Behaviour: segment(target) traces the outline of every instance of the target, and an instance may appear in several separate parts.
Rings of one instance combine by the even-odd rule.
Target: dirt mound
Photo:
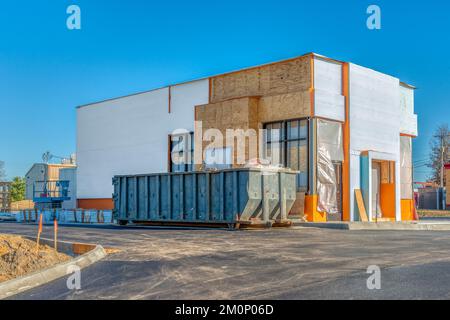
[[[52,247],[41,245],[38,252],[37,249],[36,242],[25,239],[19,236],[15,236],[0,234],[0,282],[6,281],[41,269],[44,269],[57,264],[71,259],[71,256],[56,252]]]

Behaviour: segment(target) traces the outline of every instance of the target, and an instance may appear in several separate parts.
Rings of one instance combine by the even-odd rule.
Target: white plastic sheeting
[[[356,202],[356,198],[354,195],[355,189],[362,189],[361,178],[361,159],[360,152],[350,151],[350,162],[352,166],[350,172],[351,191],[350,198],[350,215],[351,213],[350,220],[355,221],[359,215]]]
[[[400,156],[401,162],[400,167],[401,173],[400,171],[401,191],[401,199],[413,199],[412,180],[413,180],[412,173],[413,171],[412,166],[412,138],[406,136],[402,136],[400,140]]]
[[[333,214],[339,213],[339,206],[337,200],[337,177],[333,163],[335,161],[341,162],[344,160],[343,147],[342,123],[318,119],[317,121],[317,175],[318,211]]]

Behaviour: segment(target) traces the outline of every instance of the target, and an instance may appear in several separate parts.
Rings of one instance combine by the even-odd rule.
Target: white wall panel
[[[399,105],[399,80],[390,76],[362,67],[350,63],[350,113],[351,149],[357,151],[363,151],[367,150],[397,154],[399,153],[400,118],[401,116]]]
[[[113,176],[119,174],[135,174],[167,171],[168,135],[177,129],[194,130],[194,106],[208,102],[209,88],[208,80],[201,80],[171,87],[171,113],[168,112],[169,104],[169,89],[165,88],[81,107],[77,109],[77,198],[110,198],[113,190],[111,181]]]
[[[338,94],[342,94],[342,64],[335,62],[319,59],[321,58],[314,58],[314,88],[327,91],[333,93]]]
[[[408,114],[403,114],[405,115],[402,115],[400,124],[401,126],[401,133],[413,136],[418,136],[418,119],[417,115],[413,114],[412,115]]]
[[[194,122],[195,118],[194,113],[194,106],[196,105],[207,104],[209,99],[209,80],[207,79],[188,83],[171,87],[171,113],[172,117],[170,117],[171,127],[176,128],[185,129],[190,131],[194,131]]]
[[[400,125],[401,117],[399,91],[400,84],[398,79],[354,64],[350,64],[350,146],[352,155],[356,155],[363,151],[372,151],[389,154],[396,162],[396,194],[400,196],[400,179],[399,175],[400,163]],[[351,188],[350,192],[352,201],[354,204],[354,188],[359,182],[360,177],[359,166],[359,157],[352,156],[350,160],[351,176]],[[400,215],[400,197],[397,195],[397,215]],[[354,206],[352,203],[351,210],[351,216],[354,217]]]
[[[345,121],[345,97],[339,94],[334,94],[323,90],[315,89],[315,101],[314,99],[315,107],[315,116],[321,117],[333,120],[341,121]]]
[[[355,209],[356,205],[355,194],[354,190],[357,189],[361,189],[360,178],[360,153],[358,152],[351,152],[350,157],[350,169],[351,167],[350,174],[350,219],[351,221],[355,221]]]
[[[414,114],[414,89],[403,86],[405,85],[400,85],[399,89],[400,91],[400,109],[403,115],[404,114]]]
[[[33,190],[34,183],[37,181],[44,181],[45,179],[45,165],[40,163],[35,163],[30,169],[27,173],[25,177],[26,181],[26,188],[25,199],[29,200],[33,200],[34,197]]]
[[[314,104],[315,116],[317,116],[340,121],[345,121],[345,99],[342,93],[342,64],[324,60],[315,57],[314,62],[314,81],[315,95]]]
[[[400,86],[399,90],[400,96],[400,106],[401,118],[400,127],[401,133],[416,136],[418,135],[418,124],[417,115],[414,114],[414,89],[405,87],[406,86]]]

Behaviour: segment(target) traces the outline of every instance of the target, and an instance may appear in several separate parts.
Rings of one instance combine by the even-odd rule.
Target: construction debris
[[[35,242],[23,238],[19,236],[0,234],[0,282],[6,281],[33,272],[70,260],[70,256],[57,252],[48,246],[44,245],[40,245],[38,251]]]

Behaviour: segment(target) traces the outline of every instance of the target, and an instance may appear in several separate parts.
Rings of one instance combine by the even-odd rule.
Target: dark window
[[[169,148],[170,152],[170,172],[183,172],[194,171],[193,161],[194,147],[194,133],[193,132],[189,133],[176,134],[170,135],[170,144]]]
[[[300,191],[308,191],[308,119],[300,119],[298,120],[291,120],[264,124],[265,134],[265,158],[271,161],[271,165],[278,165],[292,169],[300,172],[297,176],[297,189]]]

